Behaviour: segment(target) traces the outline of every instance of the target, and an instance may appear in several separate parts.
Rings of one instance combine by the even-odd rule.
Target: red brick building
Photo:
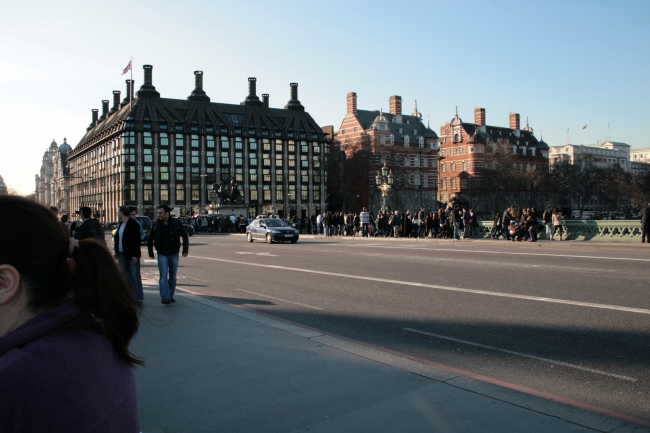
[[[402,210],[419,208],[421,204],[432,210],[436,209],[438,138],[436,133],[423,123],[421,114],[417,110],[417,102],[412,115],[402,115],[402,98],[396,95],[389,98],[389,111],[386,113],[381,110],[358,110],[357,105],[357,94],[352,92],[347,95],[347,113],[334,137],[334,146],[339,146],[341,151],[345,153],[345,183],[342,187],[347,195],[344,201],[346,209],[354,211],[364,206],[375,212],[381,207],[382,199],[375,180],[378,171],[385,162],[395,177],[395,185],[386,203],[392,208]]]
[[[548,162],[549,146],[542,140],[537,140],[527,120],[525,128],[520,128],[520,115],[512,112],[509,116],[509,127],[487,126],[485,108],[475,108],[474,113],[474,123],[465,123],[456,115],[450,122],[440,128],[440,146],[438,196],[440,202],[447,203],[454,197],[460,197],[480,213],[490,213],[493,205],[481,189],[481,167],[486,148],[494,150],[499,147],[515,154],[517,167],[521,171],[544,170],[548,171]],[[529,206],[535,204],[543,206],[526,186],[522,185],[522,188],[516,191],[504,191],[505,198],[520,206]]]

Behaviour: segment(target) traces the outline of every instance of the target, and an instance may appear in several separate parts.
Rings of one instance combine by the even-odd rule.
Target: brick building
[[[487,126],[485,108],[475,108],[474,113],[474,123],[465,123],[459,118],[457,110],[455,116],[451,121],[440,128],[440,145],[438,197],[440,202],[449,203],[455,196],[460,198],[481,213],[490,213],[492,204],[482,190],[482,175],[481,170],[485,152],[488,147],[495,151],[498,147],[513,153],[516,157],[517,168],[521,170],[548,170],[549,146],[542,140],[537,140],[527,120],[525,128],[520,128],[520,115],[512,112],[509,116],[509,127]],[[523,184],[519,190],[503,192],[508,195],[507,199],[520,206],[538,205],[543,207],[543,203],[535,203],[536,198]]]
[[[72,179],[71,206],[75,209],[82,205],[91,207],[106,220],[116,220],[119,205],[137,206],[138,213],[153,217],[156,205],[165,204],[179,208],[181,213],[187,215],[205,212],[210,202],[209,194],[214,183],[235,179],[251,216],[271,211],[283,215],[300,210],[303,215],[325,207],[326,163],[328,152],[328,140],[319,126],[305,110],[298,99],[298,84],[290,84],[290,99],[283,109],[269,107],[269,94],[262,94],[262,101],[256,94],[256,78],[248,78],[249,94],[241,104],[213,103],[203,89],[203,72],[195,71],[195,88],[187,99],[162,98],[152,83],[152,66],[144,64],[144,83],[135,95],[132,81],[127,79],[127,97],[120,101],[120,91],[113,91],[113,106],[109,110],[109,101],[104,99],[101,117],[94,109],[92,121],[85,135],[68,157]]]
[[[374,212],[381,207],[381,194],[376,185],[375,176],[385,162],[395,175],[395,185],[387,201],[388,205],[395,209],[415,209],[422,205],[431,210],[436,210],[438,135],[422,122],[422,114],[417,111],[417,102],[412,115],[402,115],[402,98],[396,95],[389,98],[389,110],[386,114],[381,110],[358,110],[357,105],[357,95],[353,92],[347,95],[347,113],[334,137],[334,143],[346,155],[346,209],[355,211],[366,205]]]

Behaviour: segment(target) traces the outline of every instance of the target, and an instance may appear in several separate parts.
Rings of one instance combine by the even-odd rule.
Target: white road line
[[[650,259],[638,258],[611,257],[601,256],[587,256],[575,255],[543,253],[513,252],[495,251],[473,250],[450,249],[421,247],[411,247],[407,245],[401,246],[388,246],[384,245],[380,246],[372,244],[366,245],[357,244],[352,246],[359,247],[381,248],[390,249],[424,250],[435,251],[460,252],[495,254],[538,256],[565,257],[594,259],[632,261],[637,261],[650,262]]]
[[[562,366],[576,369],[596,374],[608,376],[627,381],[636,382],[637,379],[621,375],[611,373],[558,361],[517,352],[481,344],[432,333],[409,328],[402,328],[406,331],[420,334],[464,344],[518,356],[536,360]]]
[[[347,278],[361,280],[381,282],[385,283],[435,289],[440,290],[460,292],[518,299],[553,303],[586,307],[628,312],[644,314],[650,314],[650,310],[646,309],[628,307],[604,304],[591,303],[567,300],[497,292],[436,285],[372,277],[338,273],[326,271],[322,271],[256,263],[242,262],[232,260],[209,257],[189,256],[191,258],[243,265],[293,271],[298,272]]]
[[[322,308],[311,306],[309,305],[287,300],[271,296],[258,293],[241,289],[235,289],[235,290],[244,292],[268,298],[277,300],[294,304],[318,310],[322,310]]]
[[[178,275],[177,273],[177,277],[187,278],[203,282],[208,283],[208,281],[200,279],[193,277]]]
[[[144,262],[147,263],[157,263],[157,260],[144,259]]]

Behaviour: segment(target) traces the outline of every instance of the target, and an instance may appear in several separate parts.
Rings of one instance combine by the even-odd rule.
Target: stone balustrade
[[[641,225],[639,220],[565,220],[563,224],[564,237],[569,240],[588,240],[612,242],[640,242],[641,234]],[[485,238],[489,238],[493,225],[493,221],[483,221],[479,223],[479,237]],[[538,231],[539,236],[545,236],[545,227]]]

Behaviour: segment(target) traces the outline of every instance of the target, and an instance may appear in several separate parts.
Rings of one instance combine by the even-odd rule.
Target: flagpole
[[[130,109],[129,113],[131,113],[132,109],[132,95],[134,91],[133,86],[134,85],[132,75],[133,68],[132,65],[132,58],[131,56],[130,65],[131,65],[130,70],[130,79],[131,83],[130,90],[129,98],[130,104]]]

